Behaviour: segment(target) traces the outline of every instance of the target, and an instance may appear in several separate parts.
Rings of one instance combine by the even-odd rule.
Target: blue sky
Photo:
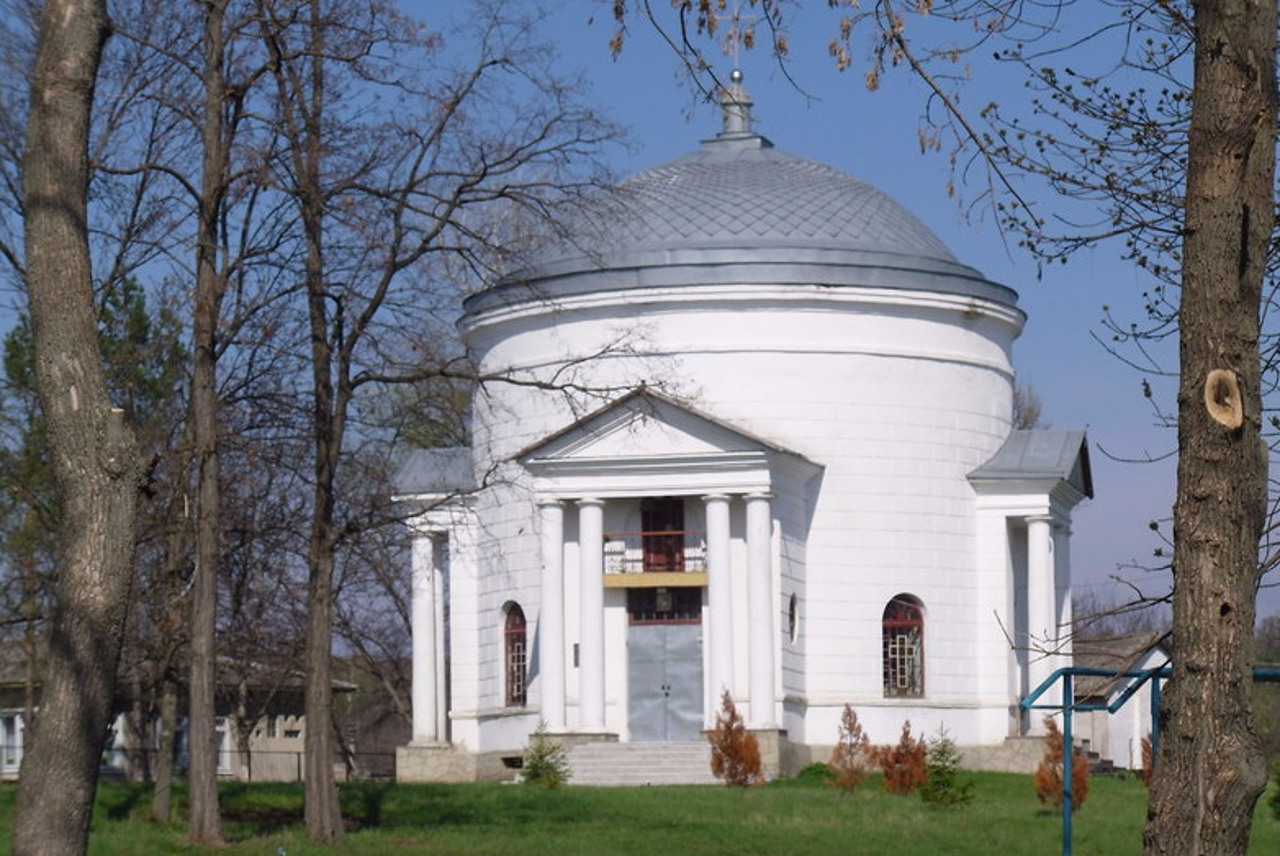
[[[1076,510],[1072,551],[1075,581],[1106,598],[1125,596],[1111,579],[1119,574],[1155,591],[1168,584],[1130,566],[1158,563],[1151,555],[1160,542],[1148,523],[1168,519],[1173,500],[1173,459],[1156,464],[1123,463],[1110,457],[1137,459],[1169,455],[1175,444],[1173,431],[1160,427],[1140,389],[1142,376],[1107,353],[1092,336],[1106,334],[1101,323],[1105,305],[1121,318],[1141,321],[1141,291],[1150,284],[1140,271],[1119,261],[1116,248],[1085,251],[1068,265],[1051,267],[1038,276],[1037,263],[1002,237],[991,216],[966,217],[956,199],[947,195],[948,165],[944,154],[920,152],[917,131],[926,93],[904,70],[893,71],[874,94],[863,87],[864,64],[839,75],[826,54],[831,19],[814,14],[790,32],[792,72],[805,94],[787,82],[765,51],[744,52],[741,63],[755,105],[756,129],[781,148],[840,168],[886,191],[933,228],[962,261],[1018,291],[1029,321],[1015,348],[1015,364],[1022,381],[1035,387],[1053,428],[1087,427],[1097,497]],[[577,0],[543,19],[547,36],[560,46],[564,68],[583,70],[604,113],[628,127],[630,148],[613,153],[613,166],[622,176],[688,151],[719,128],[718,109],[694,100],[676,57],[640,19],[634,20],[624,52],[614,61],[607,48],[613,21],[607,4]],[[1024,99],[1020,80],[979,68],[974,75],[973,104]],[[1051,215],[1056,201],[1038,187],[1021,188]],[[1172,408],[1172,383],[1156,382],[1156,393]],[[1280,607],[1280,598],[1262,606],[1263,615]],[[733,61],[724,57],[725,74]]]

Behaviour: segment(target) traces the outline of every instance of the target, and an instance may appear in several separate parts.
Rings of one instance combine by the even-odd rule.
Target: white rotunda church
[[[415,452],[399,476],[398,493],[413,513],[413,742],[399,753],[398,776],[411,781],[501,777],[539,726],[568,743],[690,743],[713,723],[726,689],[760,738],[769,770],[790,772],[830,751],[844,705],[852,704],[873,743],[893,742],[906,719],[918,735],[945,728],[976,764],[995,764],[1007,742],[1035,727],[1017,712],[1019,698],[1069,659],[1071,509],[1093,492],[1083,431],[1013,430],[1011,349],[1025,322],[1014,292],[960,263],[927,227],[883,193],[837,169],[785,153],[751,130],[748,99],[737,75],[725,101],[724,129],[696,151],[638,174],[577,220],[569,239],[542,246],[531,263],[467,300],[459,327],[484,376],[511,379],[484,385],[474,395],[472,447]]]

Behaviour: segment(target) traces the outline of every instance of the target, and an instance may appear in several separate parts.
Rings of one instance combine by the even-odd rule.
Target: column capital
[[[744,499],[749,500],[772,500],[775,496],[772,492],[766,491],[751,491],[744,494]]]
[[[575,501],[575,504],[579,507],[601,506],[605,503],[602,499],[594,497],[584,497]]]
[[[540,496],[536,498],[535,503],[539,508],[548,507],[563,507],[564,501],[562,498],[549,496]]]
[[[722,501],[729,501],[732,499],[731,495],[724,493],[720,493],[709,493],[702,496],[703,502]]]

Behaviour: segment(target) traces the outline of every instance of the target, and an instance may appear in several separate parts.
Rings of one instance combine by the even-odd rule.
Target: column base
[[[782,768],[782,752],[785,739],[785,733],[781,728],[754,728],[748,729],[756,738],[760,749],[761,769],[766,779],[772,780],[780,775]]]

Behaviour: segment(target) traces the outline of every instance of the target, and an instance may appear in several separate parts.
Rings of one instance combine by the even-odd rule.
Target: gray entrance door
[[[629,727],[631,740],[638,742],[669,742],[698,740],[703,726],[703,689],[701,624],[639,624],[630,626],[628,634],[629,664]]]

